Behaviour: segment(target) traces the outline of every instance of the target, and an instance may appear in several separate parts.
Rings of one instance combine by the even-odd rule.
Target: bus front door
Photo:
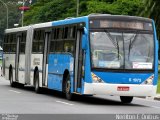
[[[74,76],[74,91],[79,93],[82,85],[82,72],[83,58],[83,54],[81,42],[82,36],[82,31],[80,30],[78,30],[77,33],[76,48],[75,61]]]

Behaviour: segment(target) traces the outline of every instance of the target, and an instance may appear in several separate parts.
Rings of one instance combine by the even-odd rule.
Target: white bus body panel
[[[34,80],[33,82],[34,76],[34,71],[36,67],[38,67],[39,73],[39,84],[41,88],[42,86],[42,74],[43,68],[42,70],[43,60],[43,54],[32,54],[31,57],[31,74],[30,75],[31,85],[34,85]]]
[[[47,23],[42,23],[29,26],[16,28],[8,29],[5,30],[5,33],[12,33],[24,31],[27,31],[26,50],[26,51],[25,55],[19,55],[19,64],[18,77],[19,83],[26,84],[34,85],[33,77],[34,73],[34,70],[36,66],[38,67],[39,71],[39,77],[40,87],[42,87],[42,74],[43,58],[43,54],[32,54],[32,50],[33,32],[34,30],[40,28],[47,28],[52,27],[52,22],[45,22]],[[9,79],[9,67],[11,63],[13,68],[13,80],[15,81],[15,59],[16,54],[5,54],[4,52],[4,58],[6,57],[8,60],[5,62],[6,66],[5,71],[5,75],[6,79]],[[47,85],[48,68],[46,64],[46,78],[45,85]],[[37,65],[35,59],[39,59],[40,60],[38,64]],[[29,67],[29,72],[28,70]]]
[[[104,95],[109,95],[124,96],[155,96],[156,94],[156,92],[157,86],[149,85],[139,85],[123,84],[115,84],[99,83],[85,83],[84,86],[84,94],[89,94]],[[117,91],[117,87],[120,87],[118,86],[128,87],[130,88],[129,91]]]
[[[18,77],[19,83],[25,84],[25,54],[19,54],[19,64]]]
[[[13,81],[15,81],[15,54],[5,54],[3,55],[5,62],[5,77],[8,81],[9,77],[9,69],[10,65],[12,65],[13,71]]]
[[[6,33],[12,33],[16,32],[27,31],[29,27],[30,26],[26,26],[24,27],[14,28],[10,29],[6,29],[5,32]]]
[[[54,22],[47,22],[45,23],[34,24],[33,27],[32,25],[33,29],[42,28],[52,27],[52,23]]]
[[[48,64],[46,64],[46,76],[45,81],[46,79],[45,83],[45,86],[49,85],[48,84]]]

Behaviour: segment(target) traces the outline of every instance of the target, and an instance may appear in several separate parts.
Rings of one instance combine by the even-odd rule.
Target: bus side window
[[[75,41],[76,37],[75,39],[76,27],[77,26],[70,26],[65,28],[66,31],[64,31],[65,35],[64,34],[65,37],[64,42],[64,46],[63,46],[65,51],[63,52],[68,52],[74,55],[74,51]]]
[[[16,33],[12,34],[12,39],[10,45],[11,43],[10,48],[11,46],[11,52],[14,53],[16,52],[16,34],[14,34]]]
[[[53,28],[52,33],[52,35],[50,45],[50,52],[66,52],[70,53],[74,55],[74,49],[76,37],[76,26],[72,26],[74,25],[70,26],[66,26],[63,28],[64,27],[58,28]]]
[[[44,36],[45,38],[45,34],[44,30],[35,30],[34,33],[33,41],[32,52],[33,52],[37,53],[35,52],[42,53],[43,52],[44,46],[44,38],[45,40]]]
[[[55,45],[56,44],[55,48],[55,52],[63,52],[64,48],[63,50],[63,35],[64,31],[62,27],[60,28],[58,28],[56,33],[59,33],[57,34],[58,38],[54,40],[56,41]]]
[[[7,42],[7,38],[8,40],[7,35],[7,33],[4,38],[3,51],[6,52],[7,52],[7,43],[6,45]]]
[[[23,32],[20,38],[20,53],[24,54],[25,52],[26,39],[26,32]]]
[[[34,31],[33,44],[32,48],[32,52],[37,52],[38,50],[38,41],[37,43],[38,39],[38,31]]]
[[[51,52],[55,52],[55,40],[57,37],[55,36],[57,36],[56,32],[57,34],[57,29],[55,28],[53,29],[52,30],[51,38],[50,45],[50,50],[49,48],[50,52],[49,50],[50,54]]]
[[[39,47],[38,52],[43,53],[44,47],[45,34],[44,30],[41,30],[40,33],[39,43]]]
[[[10,44],[10,34],[6,34],[5,36],[4,45],[4,52],[9,53],[10,51],[10,47],[11,49]]]

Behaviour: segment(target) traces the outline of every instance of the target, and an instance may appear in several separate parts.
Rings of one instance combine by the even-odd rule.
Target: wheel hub
[[[70,91],[70,81],[67,81],[66,84],[66,93],[69,93]]]

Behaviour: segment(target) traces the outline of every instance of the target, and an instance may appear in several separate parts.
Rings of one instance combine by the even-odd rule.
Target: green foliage
[[[25,25],[26,25],[43,22],[52,21],[62,19],[64,19],[68,17],[76,17],[76,14],[77,0],[38,0],[37,3],[32,6],[31,5],[31,10],[27,11],[25,14]],[[133,15],[137,15],[139,11],[143,10],[144,8],[144,3],[141,1],[143,0],[80,0],[79,9],[79,16],[82,16],[87,15],[93,13],[113,14]]]
[[[76,13],[72,12],[76,10],[73,8],[75,5],[75,1],[73,0],[57,0],[51,1],[53,0],[49,1],[41,0],[39,2],[31,7],[31,10],[25,13],[25,24],[30,24],[42,22],[46,22],[55,20],[62,19],[69,16],[75,16],[75,14]]]
[[[17,7],[17,4],[18,0],[13,0],[15,1],[11,0],[1,0],[7,5],[8,11],[8,22],[9,28],[13,28],[15,23],[19,23],[20,16],[20,12]],[[0,20],[0,47],[2,44],[4,30],[5,29],[7,28],[7,10],[4,4],[0,1],[0,17],[1,15]]]
[[[160,38],[160,11],[159,13],[160,9],[160,1],[158,0],[143,0],[145,6],[146,6],[144,10],[140,12],[139,16],[140,14],[140,16],[149,17],[153,19],[154,19],[154,20],[156,24],[157,31],[159,40]]]
[[[144,7],[141,0],[118,0],[112,4],[111,7],[111,13],[114,14],[116,14],[129,15],[133,16],[137,15],[139,11],[141,11]]]

